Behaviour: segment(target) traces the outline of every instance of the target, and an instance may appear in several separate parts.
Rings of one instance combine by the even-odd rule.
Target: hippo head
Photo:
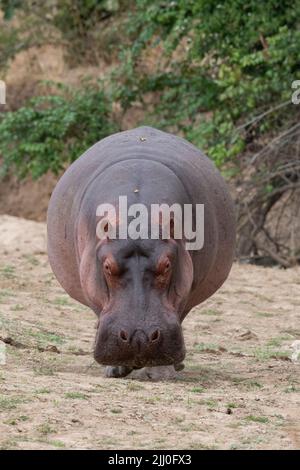
[[[182,240],[148,240],[115,240],[105,239],[85,250],[81,259],[80,274],[83,291],[93,309],[99,316],[99,320],[96,334],[94,356],[98,363],[110,365],[121,365],[137,368],[148,366],[179,364],[184,358],[185,349],[181,325],[183,318],[186,301],[191,288],[193,277],[193,266],[191,258]]]

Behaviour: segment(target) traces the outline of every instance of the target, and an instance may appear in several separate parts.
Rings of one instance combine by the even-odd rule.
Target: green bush
[[[10,20],[14,15],[16,9],[20,8],[22,4],[22,0],[0,0],[0,8],[3,12],[4,19],[6,20]]]
[[[35,179],[50,170],[56,174],[66,165],[78,158],[83,151],[102,138],[118,130],[117,125],[112,122],[111,103],[101,87],[86,86],[83,91],[66,89],[62,87],[63,94],[58,94],[51,96],[38,97],[31,100],[26,107],[21,108],[14,112],[3,113],[0,117],[0,153],[3,159],[1,173],[5,173],[9,168],[14,167],[21,178],[30,173]]]
[[[146,112],[144,122],[182,134],[201,148],[220,166],[229,159],[233,160],[244,151],[248,144],[257,141],[264,134],[280,135],[295,118],[297,106],[289,105],[292,93],[291,82],[300,78],[299,58],[300,44],[300,3],[289,0],[249,0],[228,0],[224,3],[217,0],[137,0],[133,2],[117,0],[54,1],[42,3],[32,1],[0,0],[0,6],[9,20],[18,9],[23,20],[29,13],[60,32],[75,61],[88,59],[92,51],[99,51],[99,45],[91,31],[100,30],[105,17],[127,15],[126,26],[120,54],[121,63],[113,77],[113,99],[119,102],[125,112],[138,101]],[[29,171],[37,177],[48,169],[55,171],[80,154],[82,150],[116,128],[111,117],[111,101],[103,91],[88,88],[82,92],[35,99],[27,106],[14,113],[7,113],[0,120],[0,150],[4,159],[4,169],[13,163],[22,175]],[[20,44],[13,27],[10,32],[6,29],[0,32],[0,56],[4,63],[20,48],[32,43],[31,34]],[[152,49],[156,54],[152,65],[145,64],[147,53]],[[149,93],[154,95],[154,100],[147,97]]]
[[[265,132],[273,131],[278,132],[290,117],[291,107],[277,107],[278,103],[291,100],[291,82],[300,78],[299,58],[300,46],[300,2],[271,0],[261,1],[230,0],[223,2],[216,0],[161,0],[136,0],[136,9],[129,17],[128,23],[129,39],[121,53],[124,68],[119,76],[123,84],[116,94],[126,110],[136,101],[142,101],[145,94],[149,92],[158,93],[160,98],[149,121],[161,127],[167,127],[182,133],[200,147],[205,149],[218,165],[242,152],[246,144]],[[144,51],[162,45],[164,56],[152,70],[144,67]],[[264,113],[264,119],[255,119],[252,123],[253,117]],[[271,111],[276,106],[276,113]]]

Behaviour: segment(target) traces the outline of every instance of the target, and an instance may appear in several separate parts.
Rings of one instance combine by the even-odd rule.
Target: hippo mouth
[[[140,356],[135,357],[132,363],[130,364],[123,364],[131,367],[134,369],[139,369],[144,367],[148,367],[165,366],[174,365],[175,369],[178,370],[179,365],[182,363],[185,357],[185,353],[183,350],[182,354],[178,355],[176,358],[167,356],[161,358],[149,359],[145,359],[142,357],[138,357]]]
[[[95,361],[102,365],[117,366],[124,366],[129,367],[133,369],[140,369],[144,367],[169,366],[173,365],[177,371],[181,369],[181,364],[184,360],[186,351],[183,343],[182,346],[177,352],[178,353],[172,355],[165,352],[155,355],[147,354],[143,353],[143,354],[128,355],[124,354],[124,351],[114,351],[114,354],[106,354],[103,350],[101,354],[95,349],[94,355]]]
[[[171,357],[167,355],[162,357],[154,358],[147,358],[140,356],[133,357],[132,359],[126,359],[110,357],[105,358],[101,355],[94,355],[95,361],[102,365],[119,366],[125,366],[129,367],[133,369],[140,369],[144,367],[169,366],[173,364],[176,370],[180,370],[180,364],[184,361],[185,355],[185,350],[179,354],[175,357]]]

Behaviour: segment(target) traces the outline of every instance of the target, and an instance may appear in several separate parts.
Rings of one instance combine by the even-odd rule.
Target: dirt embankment
[[[49,199],[58,179],[59,178],[52,174],[47,174],[36,180],[33,181],[30,177],[22,181],[18,181],[17,178],[11,175],[0,181],[0,214],[7,214],[38,221],[45,221]]]
[[[106,379],[100,366],[93,362],[92,354],[95,318],[91,311],[69,298],[60,287],[50,270],[45,249],[45,224],[7,216],[0,216],[0,346],[6,348],[6,365],[0,365],[0,447],[6,449],[104,448],[245,449],[295,449],[300,447],[300,362],[291,361],[296,342],[300,340],[300,269],[296,268],[286,270],[235,264],[228,280],[215,296],[189,314],[184,324],[187,353],[184,370],[177,375],[161,381],[154,381],[146,378]]]

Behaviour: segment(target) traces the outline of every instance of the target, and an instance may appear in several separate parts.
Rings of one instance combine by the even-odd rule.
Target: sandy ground
[[[286,271],[275,268],[261,268],[245,265],[234,265],[229,279],[218,293],[188,315],[184,325],[187,353],[184,371],[160,381],[146,378],[107,379],[92,357],[95,318],[93,313],[68,297],[57,283],[48,265],[45,247],[45,224],[7,216],[0,216],[0,338],[0,347],[6,349],[6,364],[0,365],[0,449],[55,449],[59,448],[98,449],[144,448],[161,449],[300,449],[300,361],[292,361],[293,344],[300,339],[300,270],[295,268]]]

